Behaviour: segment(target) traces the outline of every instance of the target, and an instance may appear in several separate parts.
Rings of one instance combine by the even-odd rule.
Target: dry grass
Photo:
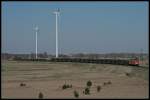
[[[148,82],[148,76],[149,72],[148,68],[142,68],[126,66],[115,65],[97,64],[93,64],[67,63],[63,63],[41,62],[24,62],[6,61],[2,61],[2,98],[38,98],[39,91],[40,92],[44,93],[44,98],[75,98],[73,94],[74,89],[75,90],[80,94],[79,98],[148,98],[148,87],[149,89]],[[90,90],[91,95],[81,95],[82,94],[85,87],[86,83],[89,80],[93,81],[92,82],[92,87]],[[113,82],[111,83],[113,84],[102,87],[101,92],[97,92],[97,86],[99,85],[103,86],[103,83],[109,81]],[[62,90],[62,85],[66,83],[70,84],[74,87],[64,90]],[[24,83],[28,85],[24,87],[19,87],[20,83]],[[126,73],[130,73],[130,77],[129,77]]]

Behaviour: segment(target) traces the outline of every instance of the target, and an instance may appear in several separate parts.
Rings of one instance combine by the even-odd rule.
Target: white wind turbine
[[[56,16],[56,58],[58,58],[58,15],[60,14],[60,10],[58,8],[58,10],[53,12]]]
[[[38,44],[37,43],[38,43],[37,36],[39,29],[37,25],[34,29],[35,29],[36,34],[36,60],[38,56],[37,55],[37,48]]]

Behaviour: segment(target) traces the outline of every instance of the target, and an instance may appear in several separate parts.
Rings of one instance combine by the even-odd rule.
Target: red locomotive
[[[134,58],[136,59],[132,59],[129,61],[129,65],[132,65],[139,66],[140,62],[138,58]]]

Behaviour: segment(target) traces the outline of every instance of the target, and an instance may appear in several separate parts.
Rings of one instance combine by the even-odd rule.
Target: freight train
[[[85,59],[81,58],[83,59],[79,58],[52,58],[51,61],[54,62],[72,62],[87,63],[91,63],[104,64],[108,64],[123,65],[128,65],[135,66],[139,66],[140,62],[139,64],[139,59],[138,58],[130,59]]]
[[[138,66],[139,66],[140,63],[138,58],[130,59],[93,59],[85,58],[87,59],[83,58],[70,58],[64,57],[60,57],[58,58],[44,59],[45,58],[41,59],[14,59],[14,60],[29,61],[41,61],[56,62],[71,62],[86,63],[91,63],[104,64],[108,64],[123,65]]]

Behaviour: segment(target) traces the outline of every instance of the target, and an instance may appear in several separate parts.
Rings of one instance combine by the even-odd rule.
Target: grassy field
[[[148,85],[149,67],[141,68],[142,67],[128,66],[115,65],[103,64],[97,64],[75,63],[69,63],[61,62],[63,63],[45,62],[36,62],[16,61],[2,61],[2,98],[38,98],[38,94],[39,92],[43,92],[44,94],[44,98],[75,98],[72,91],[77,90],[79,93],[79,98],[148,98],[148,91],[149,86]],[[89,95],[85,95],[82,93],[85,87],[88,80],[91,80],[93,83],[91,90],[92,93]],[[103,82],[111,81],[112,83],[111,85],[103,87],[101,92],[99,93],[96,92],[96,86],[99,85],[103,86]],[[66,83],[71,84],[72,84],[73,87],[66,90],[62,90],[62,85]],[[27,86],[23,87],[19,86],[21,82],[26,83]]]

